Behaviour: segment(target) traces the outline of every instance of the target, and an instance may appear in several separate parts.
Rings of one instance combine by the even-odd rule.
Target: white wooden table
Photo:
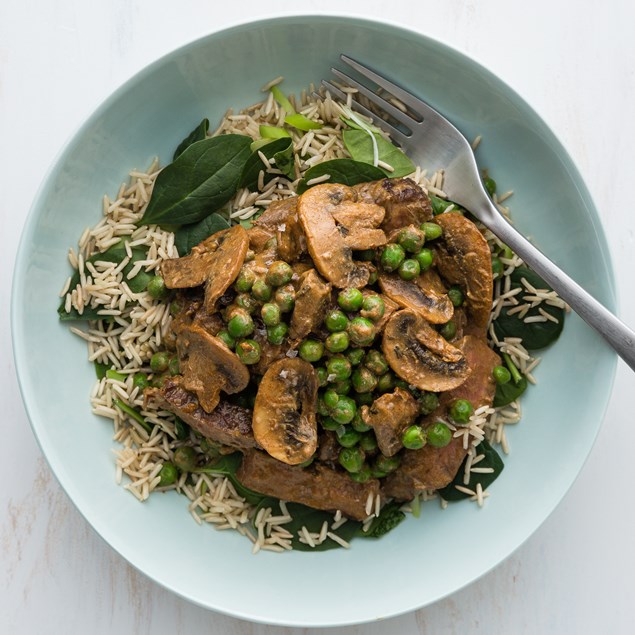
[[[193,0],[27,0],[18,3],[0,1],[0,233],[4,247],[0,252],[0,392],[2,441],[0,456],[0,633],[216,633],[255,634],[315,632],[255,625],[203,610],[168,593],[131,568],[92,531],[61,490],[36,445],[19,396],[10,346],[9,295],[16,244],[36,187],[62,143],[104,96],[152,59],[198,35],[247,18],[267,16],[266,2],[218,3]],[[577,162],[599,207],[614,259],[624,320],[635,326],[633,183],[635,179],[635,6],[630,0],[608,0],[602,4],[585,0],[514,2],[505,0],[321,1],[321,9],[387,19],[439,38],[481,61],[522,94],[554,129]],[[343,634],[434,633],[635,633],[632,568],[635,564],[635,510],[630,489],[635,428],[632,373],[620,362],[615,388],[599,439],[575,486],[544,526],[505,563],[473,585],[426,609],[381,623],[340,629]],[[297,12],[304,3],[273,0],[273,10]]]

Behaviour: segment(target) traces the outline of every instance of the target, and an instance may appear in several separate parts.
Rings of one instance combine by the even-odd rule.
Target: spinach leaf
[[[242,461],[242,455],[239,451],[231,454],[221,456],[209,465],[193,470],[193,472],[210,474],[216,476],[223,476],[227,477],[234,487],[237,493],[245,499],[250,504],[257,505],[265,498],[265,495],[258,493],[242,485],[236,475]]]
[[[131,248],[132,258],[122,271],[123,277],[133,293],[138,293],[144,291],[153,274],[149,274],[142,270],[137,275],[130,279],[126,277],[138,260],[146,259],[146,251],[140,247]],[[84,321],[102,319],[112,319],[107,316],[99,315],[98,310],[86,307],[81,315],[73,307],[70,312],[65,311],[65,303],[63,299],[57,311],[61,321]],[[95,254],[86,260],[87,262],[106,261],[118,264],[128,256],[125,247],[125,241],[122,239],[104,252]],[[80,281],[79,272],[75,272],[71,278],[70,289],[74,288]]]
[[[436,216],[445,212],[448,207],[453,204],[452,201],[446,200],[433,195],[429,196],[431,202],[433,214]]]
[[[523,394],[527,388],[528,383],[525,377],[521,376],[520,380],[517,383],[512,380],[505,384],[497,384],[495,396],[493,402],[493,406],[496,408],[507,405]]]
[[[281,526],[292,534],[291,543],[294,550],[305,551],[324,551],[342,547],[339,543],[329,538],[312,548],[299,540],[298,533],[304,525],[310,533],[320,533],[324,522],[330,526],[333,521],[333,513],[314,509],[298,503],[287,502],[286,505],[292,520],[288,523]],[[361,523],[350,519],[336,530],[337,535],[348,542],[360,531]],[[274,516],[282,514],[278,500],[268,496],[258,505],[258,509],[270,507]]]
[[[405,514],[401,509],[401,503],[393,501],[383,507],[379,516],[372,521],[366,533],[360,528],[356,535],[361,537],[370,538],[379,538],[393,529],[405,519]]]
[[[492,468],[494,472],[488,473],[477,473],[471,472],[469,483],[465,486],[463,480],[465,464],[467,459],[463,462],[452,482],[444,488],[438,490],[439,495],[444,499],[448,501],[456,501],[471,497],[470,495],[455,489],[455,485],[464,486],[474,491],[478,482],[484,490],[492,484],[500,474],[504,468],[503,462],[495,449],[491,446],[487,440],[483,440],[476,448],[478,454],[484,454],[484,458],[474,467]]]
[[[156,180],[151,198],[141,221],[142,224],[159,224],[168,223],[180,225],[198,222],[230,200],[237,190],[245,163],[250,153],[251,138],[243,135],[228,134],[198,141],[187,147],[177,159],[161,171]]]
[[[392,166],[395,169],[391,172],[382,169],[385,175],[392,177],[403,177],[415,171],[415,167],[413,163],[402,151],[379,134],[375,133],[373,135],[377,144],[379,159],[384,162]],[[354,160],[366,163],[373,164],[373,144],[370,136],[366,131],[354,129],[343,131],[343,138],[344,144]]]
[[[173,160],[175,160],[191,145],[196,142],[206,138],[209,127],[209,120],[205,117],[201,122],[178,146],[173,156]]]
[[[307,170],[303,179],[299,182],[296,193],[301,194],[310,188],[306,183],[312,179],[327,174],[331,176],[327,183],[339,183],[351,186],[357,184],[381,179],[386,177],[384,173],[381,169],[367,163],[357,161],[345,158],[343,159],[335,159],[318,164]]]
[[[175,233],[175,245],[181,257],[187,255],[193,247],[212,235],[230,226],[226,219],[217,213],[213,213],[208,216],[197,223],[181,226]]]
[[[565,314],[564,310],[557,307],[550,306],[543,302],[538,306],[548,313],[558,319],[558,324],[552,321],[528,323],[518,318],[518,314],[508,315],[509,308],[505,308],[494,322],[495,335],[501,340],[505,337],[517,337],[522,338],[522,344],[528,350],[535,350],[543,348],[557,340],[563,330]],[[523,277],[536,289],[550,289],[544,280],[533,271],[525,267],[518,267],[511,275],[511,289],[520,287],[525,288],[521,281]],[[541,315],[537,306],[527,312],[525,317]],[[520,293],[517,297],[522,303],[522,296],[530,294],[530,292]]]
[[[293,143],[291,137],[284,137],[271,141],[258,149],[263,153],[267,159],[274,158],[276,167],[282,171],[287,176],[291,176],[290,170],[293,171]],[[240,187],[245,187],[249,189],[255,189],[257,185],[259,172],[265,169],[257,148],[248,158],[244,166],[240,181]],[[264,179],[266,184],[270,180],[276,175],[265,173]]]
[[[99,380],[103,379],[106,375],[107,370],[111,367],[107,364],[100,363],[96,361],[94,363],[96,376]]]

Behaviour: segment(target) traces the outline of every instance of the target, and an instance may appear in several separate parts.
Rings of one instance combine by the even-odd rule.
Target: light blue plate
[[[327,76],[342,51],[382,71],[431,102],[470,138],[482,133],[484,140],[477,153],[481,166],[490,168],[502,191],[514,188],[513,211],[518,227],[609,309],[615,310],[613,276],[605,238],[587,188],[565,150],[535,112],[514,92],[484,68],[443,44],[407,30],[359,19],[307,16],[268,20],[239,26],[202,38],[160,59],[135,76],[104,102],[65,147],[42,186],[26,224],[15,268],[12,313],[15,357],[24,401],[35,433],[55,475],[81,513],[113,548],[151,579],[198,604],[242,618],[270,623],[307,626],[340,625],[390,617],[436,601],[478,578],[514,551],[548,516],[572,484],[593,445],[610,393],[617,357],[573,314],[558,344],[547,352],[536,374],[540,383],[523,399],[523,422],[509,434],[513,451],[483,510],[470,503],[452,505],[444,512],[432,503],[380,541],[359,540],[350,551],[251,555],[250,543],[237,534],[195,525],[187,511],[187,500],[177,495],[157,495],[143,505],[114,483],[111,428],[107,421],[91,415],[88,396],[95,376],[83,343],[57,321],[58,290],[69,273],[66,254],[85,228],[100,219],[102,195],[115,193],[131,168],[145,168],[155,154],[166,164],[178,142],[206,115],[214,124],[229,106],[241,108],[263,97],[258,88],[274,76],[285,75],[285,91],[296,91]]]

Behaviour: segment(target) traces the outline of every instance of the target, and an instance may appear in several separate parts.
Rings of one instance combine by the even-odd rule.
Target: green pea
[[[231,350],[235,349],[234,348],[236,343],[236,339],[230,335],[230,334],[227,330],[223,329],[217,333],[217,337]]]
[[[164,487],[172,485],[178,480],[178,472],[177,468],[173,463],[169,462],[165,462],[162,467],[159,473],[160,480],[158,486],[160,487]]]
[[[389,474],[395,471],[399,466],[401,462],[400,456],[396,455],[392,457],[387,457],[380,453],[375,460],[374,467],[385,474]]]
[[[287,334],[289,329],[288,325],[284,323],[281,323],[271,327],[267,327],[267,338],[270,343],[274,345],[280,345],[284,340]]]
[[[251,289],[256,279],[255,272],[251,268],[243,267],[240,271],[238,276],[234,284],[235,290],[240,293],[249,292]]]
[[[330,381],[340,381],[349,378],[352,372],[352,368],[350,363],[344,356],[337,356],[329,359],[326,365]]]
[[[354,400],[341,394],[336,405],[331,412],[331,416],[338,424],[346,424],[351,422],[355,415],[357,408]]]
[[[250,339],[244,339],[237,343],[235,351],[241,362],[247,365],[255,364],[260,360],[261,354],[261,346],[257,341]]]
[[[339,292],[338,297],[338,304],[343,310],[349,312],[358,311],[362,306],[364,299],[361,290],[354,288],[347,288]]]
[[[351,364],[351,365],[355,366],[360,364],[363,360],[365,354],[363,349],[359,348],[350,350],[347,354],[347,358]]]
[[[364,361],[364,365],[376,375],[380,376],[387,372],[389,369],[388,363],[382,353],[373,349],[368,352]]]
[[[341,426],[341,424],[337,422],[329,416],[321,418],[321,424],[324,429],[330,431],[334,431],[338,430]]]
[[[434,259],[434,253],[429,248],[425,248],[418,252],[414,257],[419,264],[421,272],[428,270],[432,264]]]
[[[275,326],[280,323],[281,312],[279,307],[277,304],[269,303],[265,303],[261,309],[261,316],[264,324],[270,327]]]
[[[494,367],[492,373],[493,377],[497,384],[503,385],[507,383],[511,380],[511,374],[509,370],[505,367],[501,365]]]
[[[453,339],[456,335],[457,330],[455,321],[450,320],[446,323],[442,327],[439,332],[447,341]]]
[[[326,349],[330,352],[337,353],[345,351],[349,345],[349,335],[345,332],[336,332],[330,334],[325,341]]]
[[[374,400],[372,393],[355,393],[354,398],[356,402],[359,406],[372,404]]]
[[[420,275],[420,267],[419,262],[415,259],[405,259],[399,267],[398,272],[401,279],[408,281],[412,280]]]
[[[247,293],[241,293],[236,296],[234,302],[238,307],[243,309],[249,313],[249,314],[253,314],[257,309],[259,305],[257,300],[254,297]]]
[[[496,182],[490,177],[488,176],[483,179],[483,183],[488,194],[493,197],[493,196],[496,192]]]
[[[170,355],[164,351],[160,351],[153,354],[150,360],[150,367],[153,372],[163,372],[168,369],[170,360]]]
[[[317,400],[316,410],[317,414],[321,416],[322,417],[327,417],[329,414],[329,409],[327,408],[322,396],[319,396]]]
[[[383,269],[388,272],[396,271],[399,267],[405,258],[405,252],[402,246],[394,243],[393,243],[387,244],[382,253],[380,261]]]
[[[504,272],[504,266],[501,260],[497,257],[492,257],[492,273],[494,279],[498,278],[502,276]]]
[[[372,266],[369,266],[369,279],[368,284],[369,286],[373,285],[377,282],[378,276],[378,274],[376,268]]]
[[[376,437],[374,432],[371,431],[366,433],[361,436],[359,443],[360,447],[367,453],[373,454],[377,450],[378,446]]]
[[[377,376],[366,367],[362,367],[355,369],[352,375],[352,382],[354,390],[358,393],[368,393],[374,390],[378,383]]]
[[[433,392],[423,392],[419,398],[419,407],[421,415],[427,415],[434,411],[438,407],[439,403],[439,399],[437,394]]]
[[[344,380],[338,381],[331,384],[332,388],[340,395],[348,395],[351,390],[352,384],[350,379],[346,379]]]
[[[363,420],[361,414],[359,410],[357,410],[355,415],[351,422],[353,429],[361,433],[367,432],[371,430],[371,426],[367,425]]]
[[[182,471],[190,471],[196,468],[197,462],[196,452],[191,446],[183,446],[176,449],[174,453],[174,464]]]
[[[232,337],[237,338],[242,338],[251,334],[254,330],[254,323],[251,317],[247,311],[243,309],[237,309],[227,324],[227,330]]]
[[[414,253],[418,252],[422,248],[425,241],[425,235],[421,230],[412,225],[407,227],[402,228],[399,233],[397,238],[399,245],[403,247],[403,249],[409,252]]]
[[[506,260],[510,260],[513,258],[514,254],[512,250],[509,246],[505,245],[502,245],[501,248],[500,257],[506,259]]]
[[[254,298],[258,300],[263,302],[267,302],[271,299],[273,291],[271,286],[263,279],[259,278],[260,279],[255,280],[252,286],[251,292]]]
[[[361,438],[361,433],[357,432],[352,427],[344,426],[337,434],[338,441],[341,446],[347,448],[356,446],[359,442]]]
[[[426,444],[426,432],[418,425],[410,425],[404,432],[402,436],[402,443],[405,448],[413,450],[420,449]]]
[[[388,372],[378,378],[377,389],[380,393],[385,393],[391,391],[395,386],[395,378],[393,374]]]
[[[365,250],[360,250],[355,253],[355,259],[360,261],[371,262],[375,259],[376,253],[374,249],[367,249]]]
[[[265,279],[268,284],[272,286],[277,287],[285,285],[291,281],[293,275],[293,271],[290,265],[284,261],[275,261],[270,266]]]
[[[174,376],[180,374],[180,365],[178,357],[174,356],[170,360],[168,368],[170,375]]]
[[[328,312],[324,321],[327,329],[331,332],[335,332],[344,331],[347,329],[349,321],[345,314],[339,310],[332,310]]]
[[[394,382],[395,387],[401,388],[405,390],[409,390],[409,383],[404,380],[398,377],[397,377]]]
[[[173,318],[183,310],[184,306],[182,301],[178,300],[175,300],[170,303],[170,313]]]
[[[319,387],[323,387],[327,385],[328,381],[327,376],[328,378],[328,372],[325,367],[320,367],[315,369]]]
[[[142,373],[136,373],[133,378],[133,388],[135,387],[142,391],[146,388],[149,387],[150,383],[148,379],[146,374]]]
[[[344,448],[340,451],[338,459],[341,466],[350,473],[356,473],[361,471],[363,467],[365,458],[364,452],[358,447],[354,447],[350,448]]]
[[[355,472],[349,472],[349,477],[354,481],[360,483],[364,483],[372,478],[372,473],[371,469],[367,464],[363,464],[359,471]]]
[[[360,315],[375,322],[379,321],[385,315],[385,304],[382,298],[378,295],[369,295],[364,299]]]
[[[158,300],[163,299],[167,295],[168,291],[164,281],[163,277],[157,275],[152,277],[149,281],[147,285],[147,291],[152,298]]]
[[[151,381],[151,387],[156,388],[162,388],[164,384],[167,377],[167,376],[166,372],[162,374],[156,374]]]
[[[443,232],[442,227],[436,223],[426,222],[421,225],[421,230],[424,232],[426,241],[430,240],[434,240],[442,236]]]
[[[282,313],[289,312],[294,308],[295,302],[295,290],[291,284],[277,288],[275,294],[275,301]]]
[[[310,362],[316,362],[324,355],[324,345],[321,341],[313,339],[304,339],[301,343],[298,349],[299,355],[303,360]]]
[[[452,286],[448,291],[448,296],[454,307],[459,307],[463,304],[464,300],[464,295],[461,289],[456,286]]]
[[[450,442],[452,437],[452,433],[449,427],[444,423],[439,421],[428,428],[426,432],[427,436],[427,441],[429,445],[438,448],[447,446]]]
[[[467,399],[456,399],[451,405],[449,409],[449,417],[456,423],[463,424],[468,423],[470,418],[474,411],[473,405]]]
[[[373,343],[376,333],[375,325],[369,319],[362,317],[357,317],[350,321],[348,328],[348,333],[352,343],[359,346],[367,346]]]
[[[323,399],[325,404],[329,410],[331,410],[336,407],[336,406],[339,401],[339,395],[334,389],[330,388],[325,391]]]

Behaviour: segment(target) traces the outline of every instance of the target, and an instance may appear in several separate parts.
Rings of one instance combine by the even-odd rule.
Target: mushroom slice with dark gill
[[[197,324],[193,324],[180,330],[176,341],[177,351],[179,358],[180,369],[183,376],[182,384],[185,389],[195,393],[203,409],[208,413],[213,411],[219,403],[221,390],[229,394],[237,393],[245,389],[249,381],[249,372],[247,368],[232,351],[228,349],[222,341],[209,333]]]
[[[290,465],[297,465],[311,458],[317,449],[317,431],[316,412],[318,383],[316,374],[311,364],[298,358],[280,360],[273,363],[262,378],[255,401],[252,428],[257,441],[273,458]]]
[[[161,271],[167,287],[172,289],[196,287],[205,283],[205,307],[208,312],[213,312],[216,301],[222,296],[238,275],[244,261],[249,244],[249,237],[245,229],[241,225],[237,225],[232,228],[220,231],[206,239],[192,249],[190,254],[181,258],[164,260],[161,266]]]
[[[435,216],[435,221],[443,230],[443,238],[437,241],[436,265],[441,275],[450,283],[459,285],[465,290],[467,308],[474,324],[482,328],[484,333],[487,326],[492,305],[493,281],[490,250],[486,240],[474,223],[455,211]]]
[[[292,341],[296,341],[305,337],[321,324],[328,306],[331,295],[331,285],[320,278],[315,269],[310,269],[301,275],[298,289],[296,293],[295,304],[291,318],[289,336]]]
[[[463,354],[439,335],[421,316],[411,310],[403,310],[394,314],[385,326],[382,342],[382,349],[389,364],[395,373],[410,384],[422,390],[438,392],[455,388],[464,382],[469,375],[470,369]]]
[[[411,224],[419,225],[426,221],[432,220],[433,216],[431,202],[422,188],[409,178],[394,178],[359,184],[353,187],[359,195],[359,201],[376,203],[385,209],[385,217],[380,228],[387,234],[395,230]]]
[[[342,204],[348,205],[357,201],[357,195],[353,188],[338,184],[324,184],[314,186],[299,197],[298,204],[298,217],[306,235],[308,250],[320,274],[338,288],[361,288],[368,283],[370,273],[368,267],[353,260],[353,247],[347,242],[347,238],[351,233],[349,229],[336,223],[335,215]]]
[[[425,285],[425,281],[414,284],[410,281],[405,281],[397,274],[380,274],[378,279],[379,285],[383,293],[400,306],[417,312],[430,323],[443,324],[449,321],[454,313],[454,307],[447,294],[439,294],[430,286]]]

